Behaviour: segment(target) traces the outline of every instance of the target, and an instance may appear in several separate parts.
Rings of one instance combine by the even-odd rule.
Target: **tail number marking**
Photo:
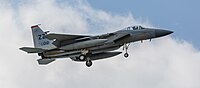
[[[41,34],[43,35],[38,35],[38,39],[40,40],[45,39],[44,35],[45,37],[45,34]]]
[[[39,44],[42,46],[50,44],[49,43],[49,41],[41,41]],[[42,40],[45,39],[45,34],[40,34],[42,35],[38,35],[38,40]]]
[[[50,44],[49,43],[49,41],[43,41],[45,42],[40,42],[41,47],[42,46]]]

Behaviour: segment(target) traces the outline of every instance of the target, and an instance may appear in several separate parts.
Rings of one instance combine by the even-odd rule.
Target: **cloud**
[[[63,33],[96,34],[115,31],[129,25],[140,24],[146,26],[152,26],[152,24],[145,22],[140,22],[133,17],[131,13],[120,14],[108,12],[101,10],[92,8],[87,1],[78,0],[74,1],[50,0],[46,1],[42,0],[34,0],[36,1],[28,0],[26,1],[20,0],[16,2],[12,1],[0,1],[2,4],[0,7],[0,46],[1,50],[0,59],[0,88],[53,88],[57,87],[62,88],[70,87],[81,88],[85,87],[92,88],[112,87],[121,88],[123,87],[134,88],[132,87],[141,88],[199,88],[200,72],[199,68],[200,66],[200,54],[199,50],[195,49],[193,45],[183,40],[170,37],[167,37],[156,39],[151,42],[146,41],[143,43],[133,43],[129,50],[130,56],[127,60],[121,55],[104,60],[95,61],[93,66],[91,68],[87,68],[84,63],[73,62],[69,59],[58,60],[50,65],[44,66],[39,66],[36,61],[39,57],[33,54],[29,55],[17,49],[22,46],[33,46],[30,26],[36,24],[42,24],[41,28],[55,32]]]

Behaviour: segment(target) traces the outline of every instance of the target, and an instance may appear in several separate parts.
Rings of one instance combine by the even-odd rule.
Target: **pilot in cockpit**
[[[141,26],[131,26],[133,27],[128,27],[127,30],[136,30],[145,29]]]

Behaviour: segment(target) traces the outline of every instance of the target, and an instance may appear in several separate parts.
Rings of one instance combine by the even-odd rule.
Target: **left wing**
[[[53,43],[55,46],[60,47],[62,42],[63,41],[68,41],[69,43],[74,41],[76,39],[84,39],[90,37],[90,36],[81,35],[77,35],[63,34],[47,34],[44,36],[48,39],[52,40],[56,39],[55,40]]]
[[[76,39],[79,38],[88,37],[90,36],[81,35],[77,35],[63,34],[49,34],[45,35],[45,37],[51,40],[55,39],[59,41],[68,40]]]
[[[123,52],[103,52],[99,53],[91,54],[90,59],[92,60],[96,60],[103,59],[115,56],[120,54]],[[76,61],[80,61],[78,58],[78,56],[81,54],[78,54],[74,55],[76,54],[69,56],[72,60]]]

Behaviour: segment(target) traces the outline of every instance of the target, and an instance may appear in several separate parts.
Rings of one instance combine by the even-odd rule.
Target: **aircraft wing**
[[[120,54],[123,52],[103,52],[99,53],[91,54],[90,59],[92,60],[96,60],[103,59],[115,56]],[[80,61],[78,58],[78,56],[81,54],[77,55],[79,54],[76,55],[76,54],[69,56],[72,60],[76,61]]]
[[[45,36],[45,37],[51,40],[57,39],[56,40],[56,41],[59,40],[57,41],[70,40],[80,38],[87,37],[91,37],[89,36],[81,35],[77,35],[63,34],[48,34],[46,35]]]

